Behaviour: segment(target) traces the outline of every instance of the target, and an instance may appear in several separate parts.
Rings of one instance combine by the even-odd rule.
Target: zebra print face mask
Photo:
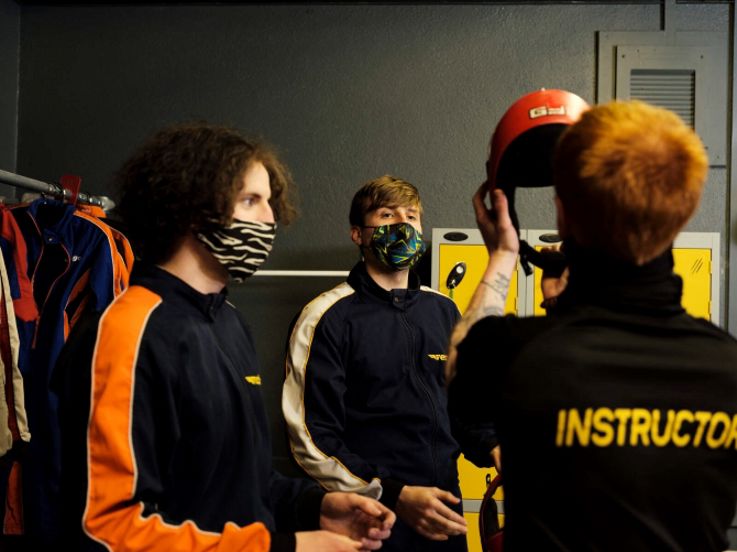
[[[234,282],[240,283],[253,274],[267,258],[272,247],[276,232],[276,223],[242,221],[235,219],[231,225],[214,230],[197,234],[198,239],[227,271]]]

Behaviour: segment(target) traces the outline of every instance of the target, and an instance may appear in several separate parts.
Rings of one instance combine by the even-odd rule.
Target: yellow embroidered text
[[[605,447],[616,446],[621,447],[628,446],[663,447],[669,445],[681,448],[686,447],[730,448],[737,449],[737,414],[722,412],[679,410],[653,410],[641,408],[601,408],[571,409],[563,409],[558,412],[555,444],[559,447],[583,446]]]

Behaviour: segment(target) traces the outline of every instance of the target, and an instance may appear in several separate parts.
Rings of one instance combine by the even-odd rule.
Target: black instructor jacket
[[[671,251],[643,266],[624,265],[591,252],[569,246],[570,279],[554,313],[544,318],[489,317],[476,322],[458,349],[457,375],[449,390],[453,410],[470,419],[495,423],[503,455],[505,500],[505,551],[651,551],[718,552],[728,548],[726,532],[732,521],[737,500],[737,341],[710,322],[687,315],[680,304],[682,281],[674,272]]]

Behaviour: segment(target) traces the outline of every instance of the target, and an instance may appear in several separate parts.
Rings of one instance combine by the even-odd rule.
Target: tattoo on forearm
[[[464,313],[463,317],[457,324],[450,338],[450,349],[452,350],[464,339],[470,328],[475,322],[482,318],[490,316],[504,316],[504,308],[510,284],[510,278],[498,272],[496,272],[492,283],[482,279],[481,283],[493,290],[497,295],[491,302],[495,304],[487,305],[475,305],[471,307]],[[449,369],[451,373],[453,369],[453,362],[449,360]],[[450,353],[448,357],[454,357]]]
[[[510,284],[510,279],[506,276],[500,273],[496,273],[493,281],[489,282],[485,280],[481,280],[481,283],[485,285],[491,289],[498,294],[503,302],[507,301],[506,300]]]

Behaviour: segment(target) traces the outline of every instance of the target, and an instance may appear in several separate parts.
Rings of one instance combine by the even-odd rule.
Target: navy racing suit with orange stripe
[[[62,493],[67,503],[65,526],[69,545],[76,550],[236,550],[261,551],[294,550],[296,529],[317,529],[323,491],[309,480],[285,478],[273,470],[271,463],[272,448],[260,388],[259,368],[252,338],[235,308],[226,300],[226,293],[203,295],[164,270],[139,264],[133,271],[131,287],[112,304],[98,321],[87,321],[72,334],[58,366],[60,378],[54,383],[60,393],[63,445]]]

